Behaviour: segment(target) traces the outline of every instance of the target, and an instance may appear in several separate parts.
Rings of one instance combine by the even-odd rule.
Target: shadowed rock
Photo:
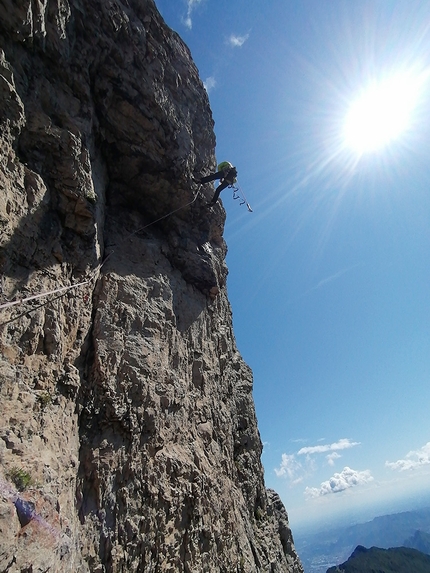
[[[36,485],[31,492],[44,527],[32,520],[32,507],[21,502],[13,507],[9,496],[0,502],[0,526],[3,533],[0,571],[14,560],[17,570],[104,571],[302,572],[294,549],[287,516],[278,497],[266,491],[260,458],[262,449],[252,395],[252,374],[236,348],[226,287],[226,246],[223,236],[225,212],[220,203],[209,213],[206,207],[210,192],[193,183],[193,175],[215,168],[215,135],[207,94],[186,46],[164,23],[151,0],[65,0],[36,2],[0,0],[0,226],[0,270],[2,277],[0,303],[84,282],[84,286],[0,311],[0,357],[1,423],[0,457],[5,476],[12,466],[26,467]],[[26,535],[16,536],[24,523]]]

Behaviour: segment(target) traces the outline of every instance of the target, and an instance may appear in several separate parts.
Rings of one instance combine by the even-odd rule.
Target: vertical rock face
[[[225,244],[222,236],[225,213],[220,205],[208,216],[205,193],[192,182],[192,174],[215,167],[213,122],[207,96],[186,46],[164,23],[151,0],[0,0],[0,272],[1,415],[0,420],[0,571],[163,572],[301,572],[284,507],[275,493],[265,489],[260,457],[261,449],[252,396],[252,375],[236,349],[226,288]]]

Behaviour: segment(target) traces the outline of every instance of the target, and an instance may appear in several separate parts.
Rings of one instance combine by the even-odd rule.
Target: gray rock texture
[[[215,168],[213,120],[206,93],[186,45],[164,23],[151,0],[0,0],[0,393],[0,571],[5,572],[277,572],[301,573],[285,509],[276,493],[265,489],[259,436],[252,395],[252,373],[237,351],[226,289],[226,247],[223,237],[225,214],[221,204],[208,213],[206,203],[212,192],[191,182],[193,175]]]

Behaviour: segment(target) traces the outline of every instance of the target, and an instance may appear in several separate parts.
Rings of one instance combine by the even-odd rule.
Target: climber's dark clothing
[[[211,181],[215,180],[220,179],[221,181],[220,185],[216,188],[215,193],[209,205],[214,205],[217,201],[221,192],[227,187],[234,184],[235,180],[236,182],[237,171],[235,167],[231,166],[232,167],[227,167],[213,174],[207,176],[200,179],[200,183],[204,184]]]
[[[213,197],[209,205],[214,205],[217,201],[221,192],[222,191],[227,187],[232,184],[233,183],[231,183],[225,179],[224,179],[216,189]]]

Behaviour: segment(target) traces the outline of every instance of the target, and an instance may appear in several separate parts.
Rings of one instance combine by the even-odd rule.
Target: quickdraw
[[[237,185],[231,185],[230,187],[232,188],[233,192],[233,199],[236,200],[240,199],[240,206],[242,205],[246,205],[249,212],[253,212],[253,210],[250,205],[247,201],[245,194],[241,188]]]

